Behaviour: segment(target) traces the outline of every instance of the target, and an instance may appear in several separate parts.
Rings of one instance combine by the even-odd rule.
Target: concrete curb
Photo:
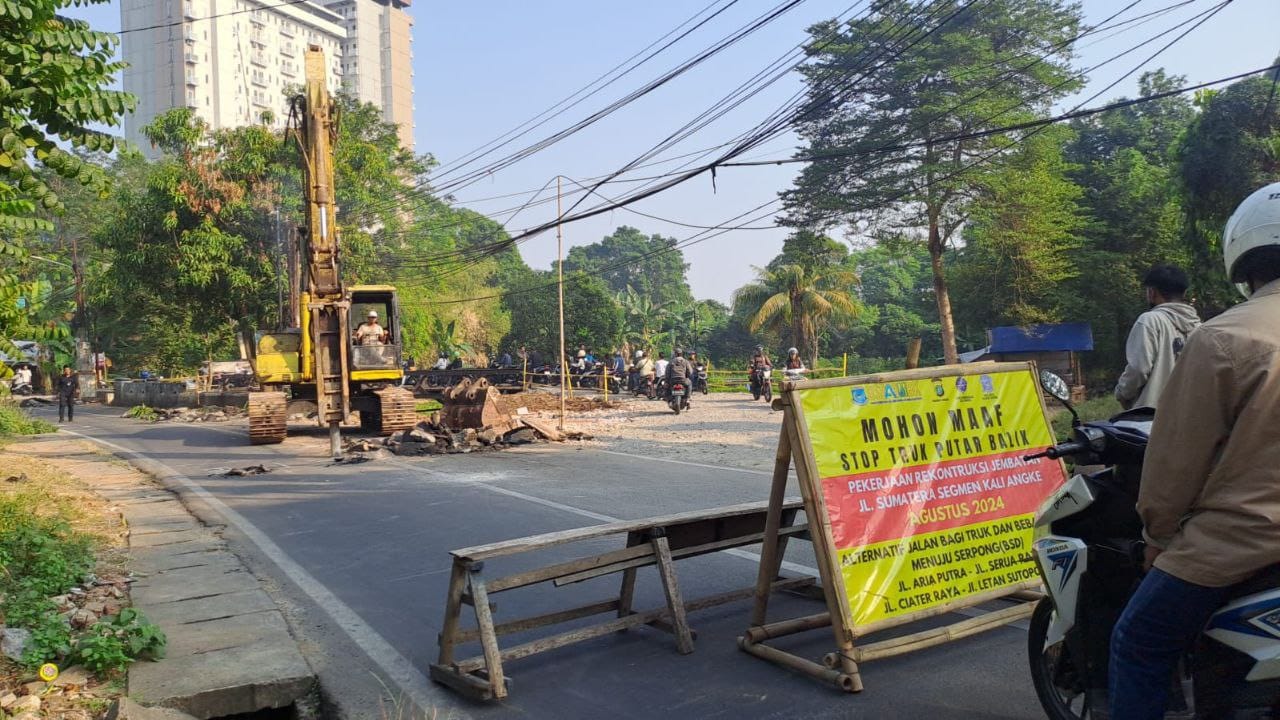
[[[139,577],[130,591],[133,605],[164,630],[169,639],[166,657],[158,662],[140,662],[129,666],[128,695],[143,705],[170,707],[202,720],[312,702],[318,689],[315,675],[303,657],[280,609],[239,559],[210,527],[222,524],[217,517],[204,518],[194,507],[187,479],[162,465],[131,452],[109,449],[110,454],[129,463],[133,471],[156,479],[165,491],[138,485],[136,478],[122,480],[120,472],[88,473],[86,478],[93,490],[119,505],[129,527],[129,542],[133,569]]]

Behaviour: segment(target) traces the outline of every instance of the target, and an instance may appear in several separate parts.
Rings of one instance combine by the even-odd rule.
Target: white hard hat
[[[367,312],[367,317],[374,317],[374,318],[378,317],[378,314],[376,310],[369,310],[368,314]]]
[[[1280,182],[1267,185],[1248,196],[1237,208],[1226,224],[1222,240],[1225,266],[1228,276],[1247,298],[1251,291],[1243,282],[1243,278],[1238,276],[1236,266],[1239,260],[1249,251],[1266,246],[1280,246]]]

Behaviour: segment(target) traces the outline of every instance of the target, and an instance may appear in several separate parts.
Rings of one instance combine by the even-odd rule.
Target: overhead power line
[[[161,23],[137,28],[122,29],[113,33],[119,35],[181,26],[187,24],[224,17],[256,12],[288,6],[308,3],[311,0],[288,0],[280,3],[213,14],[165,23]]]

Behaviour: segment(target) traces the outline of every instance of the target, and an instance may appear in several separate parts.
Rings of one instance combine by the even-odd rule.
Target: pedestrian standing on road
[[[59,422],[73,422],[75,397],[79,394],[78,381],[69,365],[63,365],[62,373],[55,381],[55,393],[58,399],[59,406]]]
[[[1185,345],[1188,335],[1202,323],[1196,310],[1185,301],[1185,293],[1190,283],[1184,271],[1174,265],[1157,265],[1149,270],[1143,278],[1143,284],[1150,309],[1138,317],[1128,337],[1125,348],[1127,364],[1115,388],[1115,395],[1124,408],[1144,407],[1155,408],[1161,393],[1173,371],[1174,363]]]

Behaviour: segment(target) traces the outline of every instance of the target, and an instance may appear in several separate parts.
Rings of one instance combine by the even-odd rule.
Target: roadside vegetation
[[[22,692],[23,686],[36,680],[39,667],[52,662],[76,687],[40,695],[46,717],[90,718],[100,716],[110,698],[123,692],[123,671],[134,661],[163,657],[166,638],[161,630],[128,605],[127,530],[117,510],[74,479],[24,454],[0,452],[0,537],[0,621],[5,637],[5,655],[0,658],[0,692]]]
[[[0,398],[0,448],[9,439],[15,436],[33,435],[57,431],[56,426],[44,420],[32,417],[16,403],[4,398]]]

